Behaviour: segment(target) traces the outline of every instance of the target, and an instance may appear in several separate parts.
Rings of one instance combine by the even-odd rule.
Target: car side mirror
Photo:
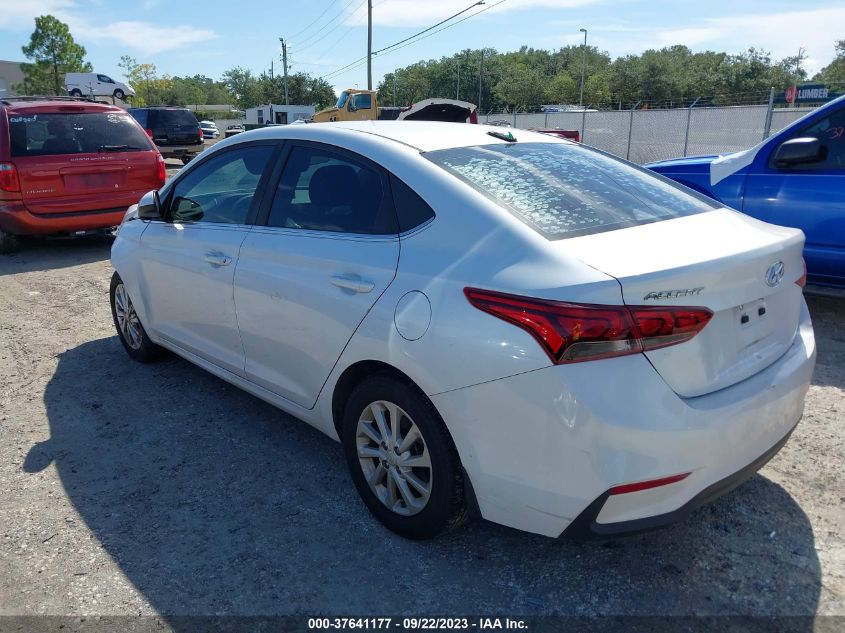
[[[818,138],[812,137],[803,137],[788,140],[781,144],[776,150],[773,161],[776,167],[788,167],[793,165],[811,163],[822,161],[826,158],[827,151],[826,147],[822,145]]]
[[[162,219],[162,211],[160,198],[158,190],[152,190],[143,196],[139,202],[138,207],[138,218],[145,220],[158,220]]]
[[[353,99],[350,99],[347,108],[349,112],[353,112],[357,111],[358,108],[353,104]]]

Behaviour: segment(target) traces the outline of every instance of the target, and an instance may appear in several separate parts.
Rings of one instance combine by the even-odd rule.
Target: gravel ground
[[[339,446],[306,425],[177,358],[146,366],[129,360],[114,334],[108,306],[109,242],[103,239],[38,243],[0,261],[0,615],[277,614],[636,614],[845,615],[845,504],[843,422],[845,415],[845,299],[813,297],[809,300],[818,339],[818,364],[803,420],[783,451],[749,482],[676,526],[631,538],[581,544],[553,540],[478,522],[437,541],[418,543],[392,536],[368,515],[349,480]]]

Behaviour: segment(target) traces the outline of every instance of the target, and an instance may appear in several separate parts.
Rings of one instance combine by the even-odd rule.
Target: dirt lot
[[[683,523],[657,532],[613,541],[581,544],[547,539],[479,522],[440,540],[422,543],[404,541],[383,530],[367,513],[348,478],[340,447],[314,430],[173,356],[146,367],[129,360],[114,334],[108,306],[108,240],[40,243],[0,260],[0,615],[31,614],[444,614],[708,614],[845,615],[845,441],[845,300],[810,298],[820,355],[804,418],[784,450],[752,480]],[[802,630],[812,630],[811,620],[801,620]]]

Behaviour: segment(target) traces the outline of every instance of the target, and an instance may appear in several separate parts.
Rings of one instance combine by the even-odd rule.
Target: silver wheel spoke
[[[401,441],[399,445],[398,450],[400,453],[404,453],[409,450],[416,440],[421,437],[415,425],[405,436]]]
[[[370,458],[381,459],[383,453],[377,448],[366,446],[358,446],[358,453],[359,457],[366,458]]]
[[[133,349],[139,349],[142,343],[142,327],[129,297],[123,284],[118,284],[115,289],[114,297],[115,309],[115,313],[118,329],[122,336],[124,341]]]
[[[359,424],[359,430],[363,432],[373,443],[379,444],[382,442],[382,438],[377,430],[373,428],[372,424],[364,421],[360,421]]]
[[[431,468],[431,462],[427,450],[421,455],[413,455],[407,454],[400,457],[400,465],[409,468]]]
[[[423,482],[412,473],[408,472],[409,473],[405,473],[405,478],[407,482],[411,484],[412,487],[416,489],[419,494],[426,498],[430,493],[430,486]]]
[[[370,489],[383,505],[399,515],[414,516],[425,508],[431,495],[433,472],[430,456],[423,435],[411,417],[395,403],[383,400],[373,402],[364,409],[359,418],[356,433],[356,448],[359,464]]]
[[[414,497],[408,486],[407,482],[394,470],[391,470],[391,476],[393,477],[395,486],[397,487],[407,507],[412,508],[416,506],[416,502]]]

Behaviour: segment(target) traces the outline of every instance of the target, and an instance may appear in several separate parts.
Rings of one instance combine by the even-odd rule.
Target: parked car
[[[807,238],[804,251],[810,284],[845,287],[845,97],[841,97],[810,113],[748,150],[721,156],[714,155],[682,158],[649,164],[648,168],[675,180],[728,206],[765,221],[802,229]]]
[[[232,125],[228,125],[225,132],[225,139],[230,137],[244,132],[244,126],[239,124],[234,124]]]
[[[135,92],[130,85],[112,79],[106,75],[90,72],[92,73],[65,73],[65,86],[70,96],[80,97],[85,96],[112,96],[121,100],[135,96]]]
[[[200,126],[203,133],[204,139],[213,139],[217,138],[220,134],[219,130],[213,121],[202,120],[204,121],[200,121]]]
[[[157,106],[155,107],[131,108],[127,111],[135,118],[146,131],[147,135],[152,139],[165,159],[170,158],[180,159],[186,164],[204,149],[203,133],[195,114],[186,108],[167,106]]]
[[[165,168],[163,159],[137,122],[120,108],[76,99],[56,97],[42,98],[19,97],[0,100],[0,252],[12,252],[18,245],[18,235],[78,234],[111,228],[120,224],[127,206],[136,202],[152,187],[159,187],[165,182]]]
[[[579,130],[569,130],[557,128],[550,128],[546,129],[535,129],[534,131],[559,137],[577,142],[580,142],[580,134]]]
[[[547,535],[612,535],[654,527],[678,519],[749,477],[780,449],[800,418],[815,361],[813,331],[803,295],[802,232],[754,220],[598,150],[533,132],[454,123],[368,121],[266,128],[217,144],[163,187],[129,210],[112,249],[111,305],[119,337],[131,358],[150,362],[164,347],[342,441],[353,481],[370,511],[388,527],[409,538],[431,537],[459,524],[470,511],[507,526]]]

